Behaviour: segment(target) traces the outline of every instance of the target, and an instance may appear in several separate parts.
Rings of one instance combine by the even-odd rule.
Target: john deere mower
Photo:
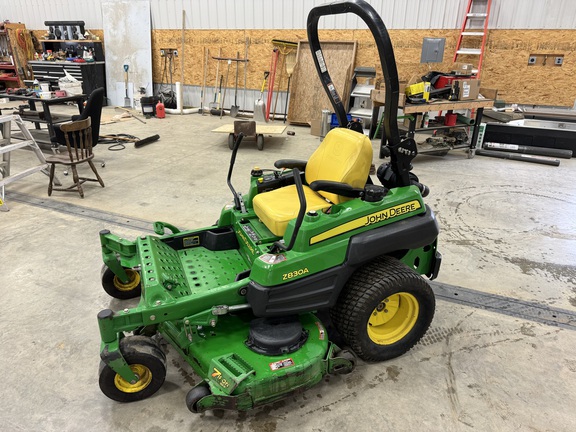
[[[398,77],[390,37],[376,10],[363,0],[351,0],[312,8],[306,26],[315,66],[341,126],[330,131],[307,161],[285,159],[274,162],[275,169],[252,169],[248,194],[237,194],[230,180],[242,134],[235,140],[227,181],[234,199],[222,211],[215,226],[183,231],[166,222],[154,222],[155,235],[143,235],[131,242],[105,230],[100,232],[103,260],[102,284],[107,293],[118,299],[140,298],[138,305],[115,312],[107,308],[98,314],[101,341],[99,384],[103,394],[114,400],[127,403],[150,397],[162,387],[166,373],[166,359],[158,340],[162,338],[172,346],[203,380],[188,392],[185,405],[194,413],[212,409],[247,410],[311,388],[327,374],[351,373],[358,357],[367,362],[384,361],[401,355],[414,346],[427,330],[434,316],[435,300],[427,280],[437,276],[442,258],[437,250],[438,225],[431,209],[422,201],[429,191],[411,171],[411,160],[417,155],[416,144],[411,138],[401,138],[397,126]],[[369,175],[373,154],[370,139],[347,127],[346,111],[329,75],[318,36],[319,17],[353,12],[366,22],[376,41],[386,85],[386,106],[384,126],[391,161],[377,168],[378,186]],[[332,334],[339,335],[340,347],[333,342]]]

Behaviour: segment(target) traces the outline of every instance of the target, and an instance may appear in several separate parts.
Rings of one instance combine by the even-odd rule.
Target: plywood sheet
[[[310,124],[312,120],[320,118],[323,109],[333,110],[330,102],[318,78],[308,41],[299,41],[297,60],[292,78],[288,115],[288,121],[292,124]],[[348,101],[350,92],[349,84],[354,63],[357,44],[353,41],[322,41],[322,48],[326,65],[333,82],[343,101]]]

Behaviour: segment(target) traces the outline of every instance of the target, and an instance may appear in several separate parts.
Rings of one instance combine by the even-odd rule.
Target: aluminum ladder
[[[43,153],[28,129],[27,129],[19,115],[5,115],[0,117],[0,153],[3,157],[0,161],[0,211],[8,211],[9,209],[6,204],[5,199],[5,186],[15,181],[39,171],[43,171],[46,175],[48,166]],[[28,149],[34,151],[39,162],[39,164],[26,169],[18,173],[12,174],[10,166],[10,153],[18,149]],[[24,140],[15,143],[11,143],[11,130],[12,122],[16,123],[24,138]]]
[[[469,0],[468,3],[465,16],[457,42],[453,62],[456,62],[459,56],[479,56],[477,67],[473,71],[477,78],[480,78],[481,71],[488,31],[488,22],[490,14],[491,4],[492,0]],[[475,47],[468,46],[468,42],[475,43]],[[476,26],[469,26],[473,20]],[[466,40],[466,47],[462,45],[464,40]],[[479,37],[482,40],[478,41]]]

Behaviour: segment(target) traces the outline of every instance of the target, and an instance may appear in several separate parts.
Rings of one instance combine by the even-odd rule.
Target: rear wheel
[[[127,268],[125,270],[129,278],[128,283],[123,283],[112,271],[108,266],[103,265],[101,273],[101,280],[103,288],[109,295],[115,298],[124,300],[125,299],[129,299],[137,297],[141,295],[141,280],[139,272],[135,270]]]
[[[256,142],[258,150],[262,151],[264,148],[264,135],[260,134],[256,136]]]
[[[435,298],[429,284],[417,273],[393,257],[380,257],[356,271],[343,290],[336,305],[331,309],[331,316],[335,326],[355,353],[365,361],[380,361],[395,358],[405,353],[417,343],[429,328],[435,309]]]
[[[130,336],[120,340],[120,351],[133,372],[140,378],[134,382],[128,382],[103,362],[101,362],[99,381],[101,391],[109,398],[121,402],[131,402],[145,399],[158,391],[164,382],[166,374],[166,359],[164,353],[153,339],[145,336]]]
[[[235,137],[233,133],[230,133],[228,137],[228,145],[230,150],[232,150],[234,149]]]

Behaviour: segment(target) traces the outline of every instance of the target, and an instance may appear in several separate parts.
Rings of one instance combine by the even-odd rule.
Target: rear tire
[[[233,133],[230,133],[228,137],[228,146],[230,150],[232,150],[234,149],[235,137]]]
[[[261,151],[264,149],[264,135],[260,134],[256,136],[256,142],[258,150]]]
[[[353,351],[364,361],[380,361],[392,359],[405,353],[419,341],[428,329],[433,318],[435,309],[435,298],[429,284],[417,273],[395,258],[386,256],[380,257],[359,269],[354,273],[341,293],[336,305],[330,311],[331,317],[336,327]]]

